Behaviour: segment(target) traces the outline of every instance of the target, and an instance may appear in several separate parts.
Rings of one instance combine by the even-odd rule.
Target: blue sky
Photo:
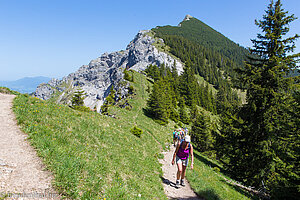
[[[250,39],[254,39],[259,30],[254,23],[254,19],[261,19],[270,0],[160,0],[145,1],[129,0],[108,1],[92,0],[0,0],[0,80],[15,80],[23,77],[38,76],[44,76],[60,78],[77,70],[80,66],[88,63],[105,52],[111,52],[125,49],[128,43],[132,40],[139,30],[144,30],[165,25],[177,25],[182,21],[186,14],[192,15],[210,26],[235,42],[245,47],[251,46]],[[283,6],[290,13],[300,17],[300,0],[282,0]],[[300,18],[290,24],[291,32],[300,34]],[[300,51],[300,41],[297,41],[296,53]]]

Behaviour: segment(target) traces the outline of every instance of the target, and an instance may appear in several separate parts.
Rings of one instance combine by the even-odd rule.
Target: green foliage
[[[245,54],[247,54],[247,50],[239,46],[221,34],[217,32],[199,20],[194,18],[190,19],[190,20],[182,22],[180,27],[165,26],[152,29],[156,34],[155,36],[164,39],[164,41],[170,48],[170,53],[181,59],[185,63],[190,60],[192,64],[191,67],[195,74],[198,74],[205,78],[205,80],[214,85],[218,88],[221,82],[226,82],[222,77],[230,77],[235,79],[236,75],[234,69],[242,67]]]
[[[189,124],[190,123],[190,119],[188,114],[187,109],[185,105],[181,105],[183,106],[180,106],[179,111],[180,121],[185,124]]]
[[[135,82],[132,84],[137,95],[127,100],[132,107],[130,111],[114,106],[110,106],[110,112],[119,117],[113,118],[93,112],[82,112],[72,109],[67,106],[56,104],[50,101],[45,101],[25,95],[21,95],[15,98],[13,108],[18,123],[24,132],[28,135],[28,139],[37,151],[47,167],[54,175],[54,186],[63,197],[69,199],[167,199],[161,183],[162,170],[157,158],[162,158],[161,148],[165,150],[165,144],[172,142],[172,133],[175,123],[171,122],[163,127],[159,125],[145,115],[142,108],[146,108],[146,99],[150,96],[146,91],[149,81],[141,74],[134,72]],[[245,193],[226,183],[211,168],[211,160],[205,158],[195,150],[195,167],[193,171],[187,170],[187,177],[193,188],[198,194],[208,199],[217,196],[221,199],[247,199]],[[138,138],[131,133],[130,129],[135,126],[143,130],[143,137]],[[213,191],[209,195],[206,191]],[[179,124],[182,128],[181,121]],[[222,166],[218,166],[222,170]]]
[[[229,85],[225,84],[223,85],[221,85],[217,93],[216,98],[216,107],[217,113],[221,114],[225,112],[230,111],[232,112],[242,105],[241,100],[238,95],[236,90],[233,90]]]
[[[161,75],[160,74],[159,68],[155,65],[149,65],[145,70],[145,72],[147,75],[149,77],[155,80],[155,81],[159,80]]]
[[[101,107],[101,113],[105,115],[108,115],[109,113],[109,107],[110,107],[116,103],[115,98],[116,100],[116,92],[113,85],[112,84],[110,88],[110,92],[109,94],[106,98],[105,101]]]
[[[18,122],[24,132],[28,134],[28,138],[49,169],[53,172],[55,180],[53,184],[60,194],[69,199],[136,199],[140,193],[142,198],[149,199],[166,199],[160,179],[161,171],[161,167],[157,159],[154,155],[158,155],[161,151],[161,146],[156,143],[155,139],[163,144],[170,140],[172,134],[160,134],[167,133],[173,127],[161,127],[145,116],[140,108],[145,106],[145,99],[130,100],[134,107],[132,111],[128,111],[114,107],[111,112],[118,112],[118,120],[92,112],[82,112],[72,109],[67,106],[55,104],[48,101],[42,101],[36,98],[21,95],[14,100],[14,108]],[[133,135],[129,130],[135,125],[144,130],[148,137],[143,137],[139,138]],[[141,79],[145,81],[138,80],[140,85],[144,84],[148,81]],[[140,96],[143,90],[138,87]]]
[[[129,94],[133,94],[134,93],[134,89],[132,85],[131,84],[128,88],[129,92]]]
[[[71,100],[71,108],[75,109],[76,110],[87,112],[91,111],[92,110],[88,107],[84,106],[84,100],[85,96],[84,98],[85,92],[80,89],[76,91],[73,96]]]
[[[186,124],[190,124],[190,117],[188,112],[189,108],[193,105],[203,106],[206,109],[216,114],[216,105],[214,97],[211,90],[210,91],[208,85],[204,86],[199,84],[195,75],[191,69],[189,62],[184,70],[184,73],[179,77],[174,62],[174,65],[171,69],[166,67],[163,65],[159,66],[153,65],[149,65],[146,70],[147,76],[154,79],[153,89],[150,94],[147,105],[147,109],[148,115],[152,117],[161,124],[165,124],[168,123],[168,118],[176,122],[179,120]],[[179,111],[177,106],[179,105]]]
[[[79,111],[88,112],[92,110],[88,107],[84,106],[82,106],[75,105],[71,107],[74,109]]]
[[[125,69],[124,72],[124,79],[128,81],[133,82],[134,80],[133,75],[130,75],[129,71]]]
[[[84,95],[86,95],[83,93],[85,92],[80,89],[78,89],[74,94],[71,100],[71,105],[74,107],[84,106],[84,97],[85,99]]]
[[[20,93],[16,91],[14,91],[6,87],[0,87],[0,93],[6,94],[10,94],[19,95]]]
[[[187,169],[186,176],[191,186],[198,196],[208,200],[229,200],[234,199],[238,200],[255,199],[259,199],[253,196],[245,191],[226,182],[225,182],[223,177],[229,178],[225,176],[222,172],[224,171],[223,167],[218,163],[208,158],[202,154],[196,149],[194,149],[194,154],[195,158],[194,165],[194,169],[192,170]],[[218,173],[220,169],[221,173]]]
[[[216,138],[218,134],[217,126],[217,122],[213,120],[210,114],[205,114],[202,112],[197,112],[194,114],[195,118],[192,125],[190,134],[191,134],[192,141],[195,147],[201,152],[205,155],[209,156],[211,158],[216,158]]]
[[[300,177],[299,169],[296,168],[299,166],[299,105],[295,97],[296,90],[295,84],[299,84],[294,79],[287,76],[291,70],[295,69],[300,54],[291,54],[295,47],[294,42],[299,36],[284,38],[289,30],[289,23],[296,19],[294,15],[290,15],[282,9],[281,0],[275,2],[271,1],[262,20],[256,21],[256,24],[262,29],[262,34],[258,34],[256,39],[252,40],[254,45],[249,56],[244,69],[238,70],[240,74],[239,81],[247,91],[247,104],[244,105],[237,114],[230,115],[222,120],[225,126],[222,132],[222,138],[227,142],[224,149],[228,150],[225,157],[228,162],[227,167],[236,178],[250,185],[260,188],[263,180],[266,188],[271,194],[273,199],[295,199],[299,194],[299,185],[297,181]]]
[[[160,38],[163,35],[183,37],[194,43],[203,46],[207,50],[211,49],[218,52],[225,57],[235,61],[241,66],[243,62],[243,54],[247,51],[224,36],[196,18],[191,18],[190,20],[182,22],[180,27],[176,26],[165,26],[152,29]]]
[[[130,128],[130,132],[134,135],[138,137],[142,137],[141,136],[143,132],[142,129],[139,128],[135,126],[131,129]]]
[[[166,101],[168,97],[164,92],[163,89],[163,81],[159,81],[155,83],[154,83],[152,91],[147,102],[147,110],[150,115],[151,116],[155,119],[160,121],[163,125],[164,124],[168,123],[168,117],[167,102]]]

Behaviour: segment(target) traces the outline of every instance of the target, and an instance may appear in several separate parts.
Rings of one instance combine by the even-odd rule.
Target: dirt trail
[[[13,100],[15,96],[4,94],[0,94],[0,197],[5,193],[11,193],[15,195],[14,197],[9,197],[6,199],[59,199],[59,197],[55,195],[55,191],[51,185],[52,176],[49,171],[44,170],[44,166],[34,150],[26,139],[27,135],[22,132],[17,125],[14,114],[11,109]],[[48,195],[46,198],[41,194]],[[51,198],[48,196],[54,194]]]
[[[175,149],[172,145],[170,151],[162,153],[164,154],[164,159],[161,159],[160,162],[162,165],[163,175],[162,180],[163,178],[163,184],[165,193],[169,199],[188,200],[200,200],[195,193],[191,188],[189,184],[186,179],[185,182],[186,186],[184,187],[180,186],[177,190],[175,187],[176,178],[177,168],[176,164],[172,165],[171,164],[171,163]],[[188,167],[190,170],[190,165]]]

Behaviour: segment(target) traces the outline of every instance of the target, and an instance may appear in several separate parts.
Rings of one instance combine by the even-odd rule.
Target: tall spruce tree
[[[180,86],[181,94],[184,98],[186,103],[186,105],[190,106],[197,101],[197,98],[196,93],[197,89],[196,88],[198,83],[197,83],[193,69],[191,66],[191,62],[189,59],[186,63],[183,74],[180,77]]]
[[[166,101],[166,94],[164,90],[163,79],[159,79],[161,80],[157,81],[153,84],[153,88],[148,100],[147,101],[147,110],[150,115],[160,123],[163,124],[167,124],[169,115],[168,112],[170,111],[168,110],[169,106],[168,101]]]
[[[281,0],[275,2],[271,1],[262,20],[255,21],[256,25],[261,29],[262,33],[257,35],[257,39],[253,39],[253,48],[250,49],[250,53],[244,69],[239,71],[240,75],[239,79],[247,91],[247,103],[242,108],[239,114],[244,122],[240,127],[242,131],[238,131],[233,140],[238,143],[238,149],[234,149],[228,157],[230,158],[230,165],[228,166],[238,179],[257,187],[261,186],[262,182],[271,193],[274,198],[284,199],[295,198],[299,195],[299,186],[296,185],[299,180],[299,148],[299,102],[296,102],[293,96],[295,92],[293,79],[287,77],[287,74],[296,67],[300,54],[290,54],[294,51],[295,45],[295,41],[299,36],[283,38],[289,31],[289,24],[296,19],[294,15],[290,15],[282,9]]]

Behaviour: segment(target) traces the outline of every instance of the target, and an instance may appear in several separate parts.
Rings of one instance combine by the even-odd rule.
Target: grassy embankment
[[[16,91],[14,91],[6,87],[4,87],[0,86],[0,93],[6,94],[10,94],[19,95],[20,93]]]
[[[160,152],[172,139],[172,130],[175,124],[171,123],[167,126],[161,126],[145,116],[143,112],[148,94],[145,89],[150,84],[142,74],[134,73],[134,87],[137,93],[129,102],[132,106],[132,110],[117,108],[112,108],[110,112],[116,115],[116,119],[91,112],[80,112],[63,105],[59,105],[20,94],[14,101],[13,109],[24,132],[28,133],[30,142],[34,146],[49,170],[53,172],[55,178],[54,185],[60,193],[69,198],[78,199],[166,199],[160,177],[162,173],[161,168],[157,158],[161,156]],[[195,191],[206,199],[247,199],[242,192],[222,181],[219,177],[207,164],[208,160],[196,152],[195,171],[188,171],[188,177]],[[140,139],[133,135],[129,130],[135,125],[144,131]]]

